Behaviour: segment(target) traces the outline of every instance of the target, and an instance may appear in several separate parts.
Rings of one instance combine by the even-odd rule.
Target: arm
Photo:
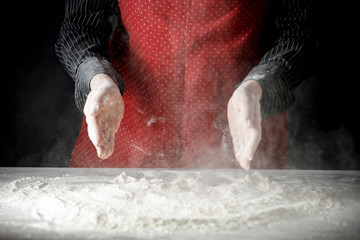
[[[269,6],[269,14],[266,21],[264,39],[272,45],[264,46],[271,48],[264,56],[259,63],[246,77],[243,82],[250,80],[255,80],[259,83],[263,90],[261,101],[261,116],[264,118],[277,114],[287,109],[294,101],[293,89],[298,86],[301,82],[312,74],[319,61],[321,50],[320,42],[315,32],[316,25],[317,5],[315,0],[284,0],[280,1],[272,1]]]
[[[242,83],[238,85],[228,104],[228,118],[230,131],[233,141],[235,156],[241,167],[248,169],[250,168],[250,163],[253,158],[258,145],[261,139],[261,119],[280,113],[289,107],[294,101],[293,89],[300,84],[301,81],[310,75],[315,68],[319,54],[319,43],[314,34],[312,18],[316,11],[314,11],[315,6],[312,0],[284,0],[280,1],[275,1],[270,4],[269,14],[266,23],[265,32],[271,35],[271,43],[270,49],[261,60],[258,66],[254,67],[246,77]],[[265,40],[269,41],[269,36],[265,36]]]
[[[110,64],[107,54],[107,50],[109,38],[112,30],[110,22],[108,20],[109,16],[116,14],[119,12],[117,1],[105,0],[67,0],[65,3],[65,19],[62,25],[59,37],[55,46],[56,53],[59,59],[64,66],[68,73],[75,80],[75,99],[78,110],[83,111],[87,97],[90,92],[90,82],[93,77],[98,74],[105,74],[109,76],[119,88],[121,93],[124,93],[125,86],[124,81],[120,73]]]
[[[125,86],[124,81],[121,75],[112,65],[108,60],[107,51],[108,43],[112,28],[108,18],[119,11],[117,1],[113,0],[67,0],[65,4],[65,19],[61,28],[60,35],[56,45],[56,52],[60,60],[69,74],[75,80],[75,98],[76,104],[80,111],[84,112],[88,126],[87,130],[90,138],[97,151],[98,156],[103,159],[107,158],[112,155],[114,148],[114,137],[120,125],[124,111],[124,103],[121,94],[123,94]]]

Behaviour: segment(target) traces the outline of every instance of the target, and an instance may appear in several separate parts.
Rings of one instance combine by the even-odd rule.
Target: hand
[[[87,98],[84,108],[84,113],[86,117],[86,121],[88,126],[88,133],[90,139],[96,148],[98,156],[102,159],[106,159],[112,155],[114,148],[114,136],[120,125],[124,112],[124,102],[118,87],[108,75],[102,74],[96,74],[91,80],[90,85],[91,91]]]
[[[250,169],[250,163],[254,156],[256,150],[261,139],[261,122],[260,101],[262,94],[262,90],[260,84],[253,80],[248,80],[237,88],[230,99],[228,105],[228,118],[230,133],[232,137],[235,155],[237,160],[242,168],[246,169]]]

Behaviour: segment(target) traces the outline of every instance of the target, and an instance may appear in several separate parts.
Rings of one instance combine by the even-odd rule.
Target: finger
[[[246,144],[246,137],[243,136],[242,140],[240,144],[241,144],[240,147],[241,145],[241,150],[240,154],[241,154],[239,157],[239,162],[241,167],[247,170],[251,169],[250,168],[250,161],[247,156],[246,149],[247,151]]]
[[[235,157],[237,161],[241,167],[248,170],[250,167],[250,165],[249,160],[244,157],[244,149],[245,147],[244,142],[244,138],[239,136],[235,136],[237,137],[233,137],[233,145],[234,149]]]
[[[96,149],[98,157],[102,159],[104,157],[102,157],[104,153],[104,151],[103,146],[100,146],[96,147]]]
[[[106,159],[111,155],[110,150],[111,146],[110,146],[111,144],[109,140],[110,130],[108,129],[104,129],[103,127],[103,133],[102,131],[103,137],[102,135],[103,140],[102,144],[100,148],[99,157],[102,159]]]
[[[91,116],[85,118],[88,126],[88,134],[90,139],[95,147],[97,147],[97,148],[101,146],[103,142],[102,133],[101,131],[99,122],[97,117]]]
[[[118,117],[118,121],[115,123],[117,123],[115,127],[115,132],[117,131],[120,126],[122,120],[124,116],[124,111],[125,109],[124,104],[124,100],[123,102],[122,97],[120,101],[119,100],[120,105],[119,110],[119,114],[117,115]]]
[[[98,150],[98,157],[104,160],[105,159],[107,158],[108,154],[108,147],[107,134],[108,136],[107,132],[103,132],[108,130],[105,130],[107,129],[102,128],[102,133],[101,131],[102,137],[102,142],[100,146],[99,146],[97,150]]]
[[[254,109],[255,109],[255,114],[254,112],[255,120],[254,118],[255,122],[255,126],[258,130],[260,134],[260,138],[261,136],[261,129],[262,131],[261,124],[261,113],[260,104],[261,103],[257,102]]]
[[[247,112],[246,111],[247,115],[245,117],[248,129],[249,128],[250,128],[254,126],[255,118],[255,102],[253,101],[249,101]]]
[[[109,143],[109,148],[108,157],[109,157],[113,154],[114,148],[114,143],[115,139],[114,141],[115,136],[114,138],[115,133],[111,132]]]
[[[244,156],[250,161],[253,159],[254,155],[259,143],[259,135],[258,131],[254,129],[253,131],[252,129],[248,138],[247,144],[245,145]]]
[[[237,137],[235,136],[240,136],[239,133],[239,129],[241,126],[242,121],[240,111],[235,108],[233,104],[233,102],[232,100],[229,104],[227,114],[230,133],[233,138]]]
[[[113,129],[112,125],[115,124],[112,122],[108,120],[110,119],[103,119],[102,124],[103,143],[102,145],[103,147],[101,157],[103,159],[105,159],[111,156],[113,152],[114,148],[114,137],[116,130],[117,129]]]
[[[102,159],[106,159],[108,156],[109,145],[108,140],[108,134],[107,132],[105,137],[104,135],[104,143],[103,145],[104,149],[103,153],[101,157]]]
[[[247,108],[247,104],[242,104],[245,100],[241,102],[238,97],[237,101],[236,101],[232,99],[229,101],[231,101],[228,106],[228,117],[230,133],[232,137],[233,141],[233,146],[236,160],[240,165],[241,167],[245,169],[249,169],[250,167],[249,161],[245,158],[244,157],[244,146],[245,142],[243,137],[244,131],[247,127],[243,125],[246,124],[244,116]],[[239,105],[244,105],[244,107],[240,109]]]
[[[239,157],[241,153],[240,154],[241,148],[239,143],[239,139],[237,137],[233,137],[233,147],[236,160],[240,163],[238,157]]]
[[[104,158],[106,159],[110,157],[113,153],[114,149],[114,133],[112,132],[110,132],[108,137],[107,144],[105,146],[106,151],[105,149],[105,151]]]
[[[100,125],[98,119],[98,115],[100,111],[100,104],[97,97],[95,96],[97,95],[92,92],[91,91],[85,103],[84,112],[85,116],[88,127],[88,134],[91,141],[95,147],[99,148],[99,147],[102,143],[102,141],[100,129]]]
[[[236,157],[238,162],[239,162],[241,168],[248,170],[250,169],[250,162],[245,156],[244,158],[244,154],[241,153],[243,152],[238,152]]]
[[[260,104],[256,104],[254,107],[255,111],[254,112],[254,123],[253,127],[249,129],[250,134],[247,149],[248,152],[247,155],[250,161],[251,160],[252,160],[261,139],[261,130],[262,132],[261,123],[261,119]]]
[[[101,145],[101,146],[97,148],[97,153],[99,158],[103,159],[103,160],[107,158],[107,150],[105,145]]]
[[[229,121],[230,133],[232,137],[233,143],[233,147],[235,155],[235,158],[242,168],[246,168],[247,165],[243,158],[244,143],[244,139],[242,135],[244,133],[242,125],[239,117],[237,115],[236,117],[230,116]]]

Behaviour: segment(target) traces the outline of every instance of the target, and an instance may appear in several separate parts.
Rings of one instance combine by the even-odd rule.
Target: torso
[[[120,25],[115,31],[111,41],[109,51],[112,62],[124,76],[127,88],[124,95],[125,107],[125,115],[115,139],[115,153],[108,159],[100,162],[95,153],[86,153],[87,163],[95,167],[186,167],[237,167],[226,115],[227,104],[233,92],[234,88],[259,61],[264,52],[258,47],[267,5],[265,0],[217,0],[207,1],[159,0],[155,1],[133,0],[119,0],[120,14],[119,19]],[[285,130],[284,114],[273,121],[275,125],[281,124]],[[75,159],[73,153],[72,166],[80,166],[83,161]],[[278,141],[287,141],[285,133],[280,136]],[[84,144],[89,140],[83,139]],[[284,155],[284,151],[278,153]]]

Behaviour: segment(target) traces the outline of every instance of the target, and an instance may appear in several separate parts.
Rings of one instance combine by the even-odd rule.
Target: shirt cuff
[[[287,79],[285,75],[284,71],[281,66],[274,64],[260,64],[252,69],[249,73],[245,78],[242,83],[238,84],[236,87],[249,80],[253,80],[258,81],[262,89],[262,97],[260,101],[261,111],[261,116],[263,119],[280,113],[282,112],[292,105],[295,100],[292,87],[290,83]]]
[[[80,64],[77,70],[76,76],[75,87],[75,100],[77,108],[82,112],[87,98],[87,97],[91,90],[90,87],[90,80],[97,74],[106,74],[113,79],[119,88],[122,95],[124,94],[125,88],[125,82],[120,72],[115,68],[113,66],[108,60],[104,59],[100,59],[95,57],[91,57]]]

